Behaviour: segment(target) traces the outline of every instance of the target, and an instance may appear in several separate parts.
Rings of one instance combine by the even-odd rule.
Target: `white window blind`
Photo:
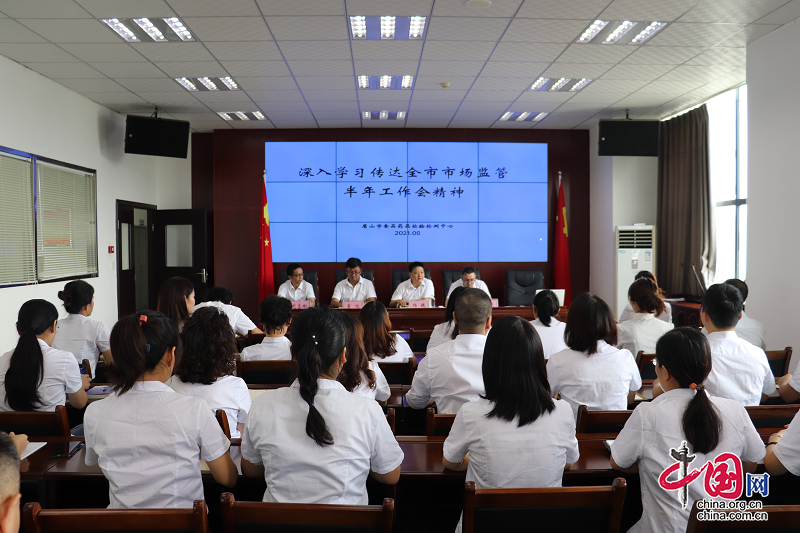
[[[31,159],[0,153],[0,285],[36,282],[33,199],[33,175]]]
[[[96,176],[92,174],[38,161],[37,167],[37,264],[39,281],[43,281],[67,277],[97,274],[96,197]]]

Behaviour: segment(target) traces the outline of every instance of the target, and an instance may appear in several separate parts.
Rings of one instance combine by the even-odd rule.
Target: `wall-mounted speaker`
[[[190,127],[190,122],[184,121],[130,115],[126,117],[125,153],[168,157],[181,158],[187,158]]]
[[[599,132],[598,155],[603,156],[658,156],[660,121],[642,120],[600,120],[599,125]]]

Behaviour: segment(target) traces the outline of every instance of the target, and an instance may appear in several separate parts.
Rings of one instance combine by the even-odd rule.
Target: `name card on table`
[[[363,308],[363,302],[359,301],[347,301],[343,302],[343,308],[348,309],[359,309]]]
[[[307,299],[303,301],[292,301],[292,309],[308,309],[310,305],[310,303]]]
[[[492,307],[499,307],[499,301],[497,298],[493,298],[491,299]]]
[[[412,308],[429,308],[430,306],[430,300],[417,300],[413,301],[409,301],[409,307]]]

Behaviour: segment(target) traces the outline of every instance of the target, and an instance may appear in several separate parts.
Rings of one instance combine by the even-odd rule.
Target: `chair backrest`
[[[233,494],[225,492],[221,496],[221,510],[224,533],[239,533],[262,532],[268,523],[270,532],[325,531],[335,531],[339,533],[370,533],[391,533],[394,515],[394,499],[384,499],[382,505],[346,505],[257,502],[236,502]]]
[[[337,284],[343,280],[347,278],[346,270],[335,270],[335,284]],[[374,269],[362,269],[361,276],[369,280],[374,282]]]
[[[283,385],[290,384],[291,380],[296,368],[296,362],[292,360],[268,361],[245,361],[237,360],[237,376],[241,377],[247,384]]]
[[[576,426],[576,433],[619,433],[622,429],[633,411],[632,410],[620,411],[591,411],[584,405],[579,405]]]
[[[427,350],[427,346],[433,331],[432,329],[417,329],[411,328],[410,344],[412,349],[412,351],[425,353]]]
[[[775,405],[749,406],[745,407],[754,426],[759,429],[766,428],[775,428],[776,432],[791,422],[800,409],[800,404],[792,404],[788,405]]]
[[[108,372],[111,366],[102,360],[98,360],[98,361],[95,367],[95,372],[93,378],[93,383],[109,383]]]
[[[409,329],[407,330],[390,330],[389,333],[391,334],[395,334],[403,338],[404,340],[409,341],[411,338],[411,330]]]
[[[643,382],[651,382],[658,378],[655,371],[655,366],[653,362],[656,356],[655,354],[646,354],[640,350],[637,354],[635,359]]]
[[[33,502],[25,504],[22,514],[25,533],[65,532],[70,531],[119,531],[140,532],[147,531],[151,533],[165,532],[205,533],[209,531],[205,500],[195,500],[193,509],[42,509],[39,503]]]
[[[318,271],[308,271],[304,270],[303,273],[304,282],[305,281],[311,284],[314,290],[315,297],[319,300],[318,279]],[[286,270],[281,270],[279,273],[278,283],[276,283],[276,290],[282,284],[286,282],[288,278]]]
[[[757,511],[766,513],[767,521],[730,520],[708,521],[698,520],[698,515],[701,511],[698,507],[698,500],[693,506],[687,526],[686,533],[710,533],[720,531],[743,530],[749,532],[788,531],[796,531],[800,522],[800,505],[786,505],[772,506],[766,505]],[[730,513],[739,512],[734,508],[733,510],[715,510],[715,512]]]
[[[392,270],[392,294],[396,290],[398,285],[406,280],[410,279],[410,273],[406,270]],[[424,275],[427,279],[431,280],[431,272],[429,268],[424,268]]]
[[[216,419],[224,433],[226,437],[230,440],[231,438],[231,433],[228,418],[225,411],[222,409],[217,409],[215,412]]]
[[[435,414],[434,408],[427,408],[426,429],[426,436],[448,436],[452,426],[456,416],[455,414]]]
[[[506,305],[511,306],[528,306],[532,305],[536,290],[544,288],[543,277],[543,270],[539,269],[506,269]]]
[[[463,533],[506,531],[528,531],[534,523],[536,531],[578,531],[582,533],[613,533],[619,531],[627,482],[622,478],[616,478],[610,486],[497,489],[476,489],[473,481],[466,482],[462,528]]]
[[[89,376],[90,380],[93,378],[92,374],[91,365],[88,359],[83,359],[81,363],[82,366],[85,370],[85,374]]]
[[[442,270],[442,296],[441,301],[443,305],[447,298],[450,288],[453,283],[461,278],[462,270]],[[480,269],[475,268],[476,279],[480,280],[481,278]]]
[[[388,408],[386,414],[386,418],[389,425],[392,431],[393,435],[396,434],[396,417],[394,408]]]
[[[389,385],[411,385],[416,366],[416,361],[412,359],[406,362],[383,362],[378,358],[376,358],[380,368]]]
[[[27,412],[17,411],[6,411],[0,412],[0,431],[8,433],[13,432],[19,434],[24,434],[30,437],[70,436],[70,426],[66,407],[58,405],[54,411],[31,411]]]
[[[766,351],[766,353],[770,367],[774,376],[779,377],[788,373],[789,369],[789,365],[793,351],[792,347],[787,347],[783,350]]]

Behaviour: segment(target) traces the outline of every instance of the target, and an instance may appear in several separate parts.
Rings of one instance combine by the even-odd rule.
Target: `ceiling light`
[[[406,115],[406,112],[404,111],[398,111],[397,114],[397,118],[398,120],[405,119]]]
[[[353,39],[366,39],[366,17],[362,16],[350,16],[351,33]]]
[[[550,114],[546,112],[542,112],[533,117],[532,121],[539,121],[546,117],[546,116]]]
[[[254,112],[253,113],[257,120],[266,120],[266,118],[263,114],[262,112],[258,111]]]
[[[234,114],[242,120],[244,121],[248,121],[251,119],[243,112],[235,112]]]
[[[217,114],[222,118],[227,121],[231,121],[233,120],[232,117],[230,117],[228,113],[224,112],[218,112]]]
[[[533,90],[539,90],[543,88],[550,80],[551,78],[540,77],[537,80],[531,87],[530,89]]]
[[[162,33],[148,18],[139,18],[134,20],[153,40],[159,42],[163,42],[167,41],[166,37]]]
[[[184,78],[175,78],[175,80],[185,88],[190,91],[198,91],[198,90],[195,84],[187,78],[183,77]]]
[[[162,18],[169,26],[178,36],[183,41],[195,41],[192,35],[178,17],[172,17],[168,18]]]
[[[386,75],[382,75],[384,76],[380,76],[380,88],[383,89],[389,89],[391,86],[392,76]]]
[[[519,121],[523,121],[532,113],[528,112],[523,112],[514,120]]]
[[[596,20],[584,31],[576,42],[583,43],[587,43],[593,39],[610,21]]]
[[[384,120],[388,119],[389,115],[389,112],[387,111],[380,111],[379,118],[380,120]]]
[[[203,84],[208,90],[215,91],[219,90],[218,88],[209,77],[201,77],[201,78],[197,78],[199,82]]]
[[[612,31],[605,39],[602,44],[613,44],[615,43],[632,28],[637,25],[637,22],[632,22],[628,20],[621,22],[619,26]]]
[[[380,16],[381,35],[381,39],[394,39],[395,35],[395,16]]]
[[[401,83],[401,88],[406,89],[410,89],[412,86],[414,78],[414,76],[406,75],[405,74],[402,78]]]
[[[513,113],[509,111],[506,111],[500,118],[500,120],[504,121],[509,119],[512,115]]]
[[[229,89],[232,90],[238,90],[239,88],[235,81],[230,77],[223,77],[218,79]],[[214,90],[216,89],[211,89]]]
[[[572,86],[569,90],[571,92],[578,91],[580,90],[593,81],[592,79],[584,78],[582,78]]]
[[[557,91],[566,85],[572,79],[568,78],[559,78],[549,89],[549,91]]]
[[[467,0],[463,3],[466,7],[475,8],[484,8],[488,7],[492,5],[492,0]]]
[[[409,35],[408,39],[421,39],[423,34],[426,21],[426,17],[415,16],[410,17]]]
[[[654,21],[632,39],[628,44],[640,44],[648,39],[667,24],[662,22]]]
[[[371,112],[369,111],[363,111],[362,114],[362,118],[366,120],[369,120],[371,117]]]
[[[142,42],[136,36],[126,25],[121,22],[116,18],[110,19],[102,19],[104,23],[105,23],[117,33],[124,39],[129,42]]]
[[[232,77],[212,77],[188,77],[174,78],[181,86],[190,91],[237,91],[241,89]]]
[[[358,76],[358,85],[360,89],[368,89],[369,87],[369,76],[363,75],[362,76]]]

